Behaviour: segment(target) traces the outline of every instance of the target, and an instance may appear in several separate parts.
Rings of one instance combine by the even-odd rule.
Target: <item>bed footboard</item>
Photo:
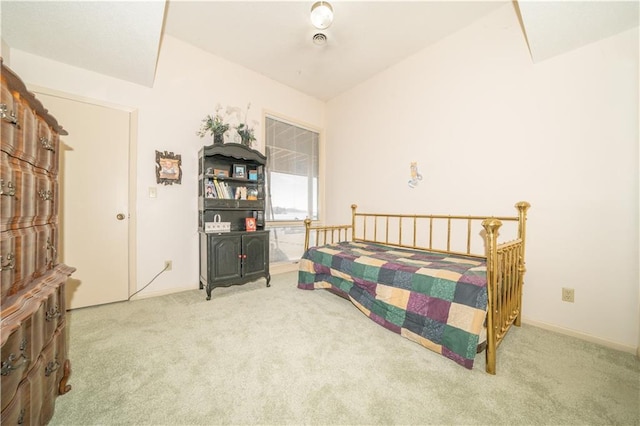
[[[496,374],[496,349],[501,342],[512,325],[521,326],[522,294],[524,282],[525,264],[526,214],[530,204],[526,202],[520,202],[515,205],[519,212],[518,221],[518,239],[501,244],[497,243],[498,231],[502,224],[499,219],[491,218],[484,220],[482,224],[486,231],[485,235],[487,258],[487,294],[488,298],[487,325],[486,371],[491,374]]]

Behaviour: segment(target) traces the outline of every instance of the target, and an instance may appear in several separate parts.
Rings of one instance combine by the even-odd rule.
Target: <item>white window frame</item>
[[[291,118],[285,117],[276,113],[267,111],[263,114],[264,148],[265,155],[267,152],[267,127],[266,123],[268,118],[308,130],[319,134],[318,143],[318,192],[317,196],[318,210],[318,218],[312,221],[316,223],[321,221],[325,213],[325,179],[324,130],[312,125]],[[274,221],[267,218],[266,210],[269,206],[265,206],[265,222],[266,228],[283,227],[304,227],[304,219],[300,220],[292,220]],[[275,270],[272,266],[272,273],[277,273],[297,269],[298,260],[291,260],[291,262],[276,263]]]

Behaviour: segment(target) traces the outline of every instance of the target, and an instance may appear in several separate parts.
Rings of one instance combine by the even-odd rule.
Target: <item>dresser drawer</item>
[[[24,326],[23,325],[11,332],[0,351],[0,361],[1,363],[0,370],[2,410],[11,401],[22,379],[26,375],[29,362],[27,348],[28,337]]]
[[[14,107],[18,125],[14,125],[14,137],[6,141],[3,140],[3,149],[11,155],[27,162],[35,165],[37,153],[37,117],[33,110],[23,101],[14,95]]]
[[[41,276],[47,273],[53,266],[57,264],[57,226],[54,224],[47,224],[49,225],[37,226],[34,227],[36,234],[35,261],[35,267],[34,278]]]
[[[51,342],[44,349],[42,353],[43,363],[43,369],[42,373],[43,387],[41,417],[42,424],[46,423],[53,415],[55,400],[59,393],[59,380],[64,369],[64,364],[67,358],[63,358],[64,354],[61,346],[65,344],[62,340],[62,334],[60,329],[56,331]]]
[[[10,157],[6,152],[0,150],[0,231],[4,231],[8,229],[11,222],[13,221],[15,208],[14,206],[17,192],[15,187],[16,185],[13,167],[12,163],[9,161]]]
[[[6,303],[6,298],[19,292],[28,286],[32,279],[43,276],[57,264],[57,226],[49,224],[41,226],[5,231],[0,234],[0,255],[2,259],[2,265],[0,273],[0,284],[2,303]]]
[[[37,425],[44,424],[40,421],[41,417],[41,404],[32,402],[42,400],[43,392],[43,362],[42,358],[38,358],[34,363],[33,367],[26,378],[20,384],[13,398],[2,411],[1,420],[2,425]]]
[[[53,375],[53,380],[59,382],[64,374],[61,368],[67,356],[65,326],[64,282],[57,281],[57,284],[43,285],[29,297],[19,301],[20,309],[14,312],[3,311],[2,328],[2,345],[1,352],[2,368],[1,383],[2,409],[10,401],[18,385],[39,357],[44,356],[46,377]]]
[[[34,165],[39,168],[46,170],[53,175],[57,175],[58,171],[58,158],[59,136],[56,132],[52,131],[51,127],[41,118],[37,117],[37,137],[36,146],[37,144],[36,155]]]
[[[58,156],[59,134],[53,130],[44,118],[40,116],[23,100],[10,91],[3,82],[1,106],[4,117],[1,126],[2,135],[1,150],[17,158],[57,175],[58,169]]]
[[[64,300],[65,296],[64,291],[64,284],[56,287],[51,287],[49,292],[47,290],[47,296],[43,303],[44,305],[44,326],[42,333],[45,345],[49,344],[58,328],[64,324],[65,315],[66,313],[64,309]]]
[[[4,219],[7,223],[8,228],[13,229],[23,228],[32,226],[36,213],[36,176],[34,172],[34,166],[15,157],[9,156],[6,161],[11,170],[11,175],[13,183],[12,209],[7,211],[8,217]],[[7,198],[3,194],[2,198]]]
[[[23,228],[35,225],[41,225],[57,221],[58,201],[58,184],[51,174],[26,162],[2,152],[0,160],[3,166],[3,182],[6,194],[0,195],[1,208],[0,206],[2,230]]]
[[[0,255],[2,258],[2,265],[0,273],[0,284],[2,303],[6,303],[6,298],[15,294],[27,287],[35,275],[36,267],[37,230],[33,227],[29,228],[5,231],[0,233]]]
[[[34,168],[35,184],[35,199],[34,203],[35,209],[32,225],[42,225],[51,223],[57,219],[57,209],[58,205],[57,200],[57,193],[58,191],[57,182],[51,178],[49,174],[43,170],[38,168]]]
[[[18,107],[21,103],[20,102],[9,89],[5,82],[4,76],[2,76],[2,85],[0,95],[0,113],[2,117],[0,120],[0,132],[2,136],[1,140],[0,149],[8,153],[12,153],[16,150],[15,148],[18,144],[19,131],[18,116]]]

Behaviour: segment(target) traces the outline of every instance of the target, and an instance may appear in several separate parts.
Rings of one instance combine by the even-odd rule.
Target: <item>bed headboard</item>
[[[355,241],[382,244],[404,248],[441,252],[486,258],[486,244],[487,238],[497,241],[498,233],[504,231],[505,238],[501,240],[526,240],[526,213],[531,204],[523,200],[515,205],[518,212],[518,216],[479,216],[367,213],[357,212],[357,205],[352,205],[352,224],[325,226],[313,226],[309,219],[305,220],[306,233],[305,238],[305,251],[312,245],[321,245],[347,241]]]

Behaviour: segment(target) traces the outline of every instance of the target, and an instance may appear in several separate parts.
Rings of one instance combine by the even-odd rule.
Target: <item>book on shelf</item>
[[[217,193],[217,198],[225,198],[224,195],[224,193],[221,186],[219,181],[216,179],[214,179],[214,186]]]

